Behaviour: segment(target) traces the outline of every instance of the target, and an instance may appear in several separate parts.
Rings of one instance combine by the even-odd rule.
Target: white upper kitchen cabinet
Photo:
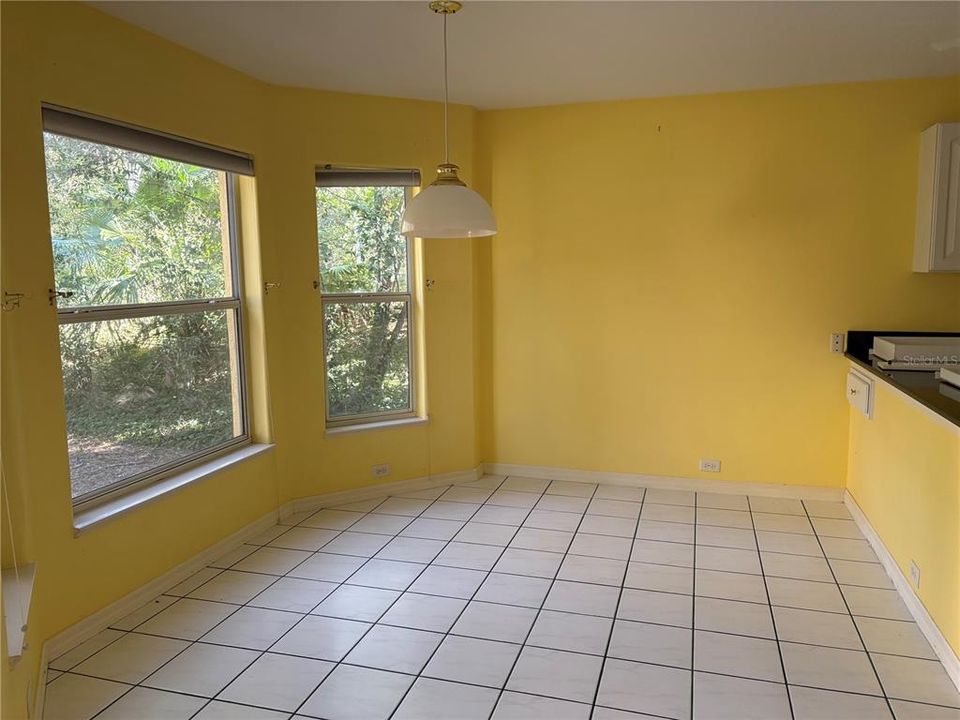
[[[916,236],[913,270],[919,272],[960,272],[960,123],[943,123],[932,126],[921,134]]]

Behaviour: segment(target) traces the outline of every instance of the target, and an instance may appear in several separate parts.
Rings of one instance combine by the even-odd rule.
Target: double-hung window
[[[240,154],[47,106],[43,111],[48,198],[55,281],[50,300],[57,306],[73,503],[93,502],[108,493],[145,483],[249,440],[243,366],[242,305],[236,222],[235,174],[252,174],[252,160]]]
[[[414,363],[413,266],[410,241],[401,232],[401,220],[410,187],[419,186],[419,171],[371,171],[325,168],[317,172],[316,205],[324,334],[326,417],[328,427],[370,423],[415,416],[417,412]]]

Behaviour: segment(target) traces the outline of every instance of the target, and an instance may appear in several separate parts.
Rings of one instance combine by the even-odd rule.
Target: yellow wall
[[[876,382],[873,417],[869,420],[858,412],[850,411],[847,488],[893,556],[904,575],[909,578],[910,561],[916,562],[921,571],[919,597],[955,652],[960,654],[960,430],[884,384]]]
[[[929,124],[960,119],[960,84],[956,77],[574,105],[480,113],[478,136],[478,175],[491,197],[502,230],[486,248],[478,248],[479,395],[484,460],[633,473],[840,487],[845,478],[847,415],[841,384],[847,363],[828,353],[828,334],[852,328],[957,329],[960,285],[953,276],[912,274],[911,267],[919,135]],[[698,472],[699,458],[722,459],[720,475]]]
[[[2,3],[2,41],[2,286],[28,295],[20,311],[2,314],[2,448],[4,469],[14,503],[19,560],[37,562],[39,572],[31,623],[32,650],[10,675],[4,661],[3,717],[21,717],[29,679],[37,670],[41,642],[291,499],[368,484],[371,463],[390,463],[390,481],[470,468],[477,464],[473,331],[474,275],[470,242],[427,241],[424,250],[425,273],[437,282],[424,299],[430,424],[324,439],[320,302],[311,282],[318,277],[313,182],[314,166],[327,162],[360,165],[420,167],[428,179],[442,152],[441,105],[428,103],[271,87],[85,6],[73,3]],[[40,117],[41,100],[252,153],[257,179],[245,184],[246,248],[248,308],[252,321],[256,439],[276,442],[273,451],[73,537],[56,315],[45,296],[53,284]],[[475,111],[454,106],[451,117],[453,150],[468,179],[471,175]],[[262,296],[260,281],[282,282],[281,289]],[[4,528],[4,567],[11,562]]]

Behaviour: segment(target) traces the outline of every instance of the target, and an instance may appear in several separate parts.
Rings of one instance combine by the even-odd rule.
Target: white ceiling
[[[942,75],[960,72],[960,2],[492,2],[465,0],[463,11],[449,19],[451,100],[487,109],[623,98],[674,95],[848,81]],[[263,80],[277,84],[380,95],[436,100],[442,97],[441,20],[427,9],[427,0],[383,2],[189,2],[93,2],[98,8]]]

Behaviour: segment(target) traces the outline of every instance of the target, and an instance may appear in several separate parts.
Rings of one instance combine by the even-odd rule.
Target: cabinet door
[[[960,123],[944,123],[929,128],[922,134],[918,204],[917,231],[914,270],[926,272],[960,272]]]

